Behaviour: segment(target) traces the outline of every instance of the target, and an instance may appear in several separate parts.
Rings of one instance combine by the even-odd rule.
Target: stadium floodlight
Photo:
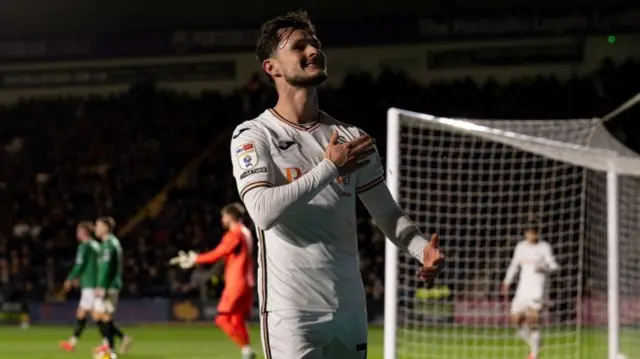
[[[438,231],[447,261],[445,269],[434,288],[427,288],[416,279],[416,262],[386,241],[384,359],[498,359],[525,358],[528,352],[507,322],[509,301],[500,295],[499,287],[516,244],[522,237],[522,224],[533,219],[541,223],[541,236],[551,244],[561,268],[547,283],[549,294],[543,320],[542,358],[619,359],[623,352],[628,359],[640,359],[640,271],[640,157],[625,147],[608,132],[601,119],[549,120],[478,120],[445,118],[392,108],[388,112],[387,156],[387,185],[406,213],[427,232]]]

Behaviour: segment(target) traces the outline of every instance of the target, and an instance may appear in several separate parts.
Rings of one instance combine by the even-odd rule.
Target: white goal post
[[[640,359],[640,203],[640,158],[611,136],[600,119],[550,120],[480,120],[444,118],[392,108],[388,111],[387,154],[387,185],[396,199],[411,218],[426,231],[438,231],[447,260],[445,269],[434,288],[427,288],[415,278],[416,262],[387,241],[385,258],[384,359],[497,359],[526,358],[528,351],[508,323],[509,300],[499,295],[499,287],[516,244],[522,237],[522,224],[533,219],[541,223],[541,235],[552,247],[562,269],[548,280],[549,299],[543,314],[541,358],[554,359],[620,359]]]

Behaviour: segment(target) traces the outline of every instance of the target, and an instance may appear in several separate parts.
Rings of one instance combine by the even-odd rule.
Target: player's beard
[[[328,77],[327,71],[323,70],[311,75],[299,75],[295,76],[285,77],[286,82],[293,87],[303,88],[312,87],[316,87],[320,85],[325,82]]]
[[[303,74],[291,76],[285,76],[285,80],[290,86],[301,88],[316,87],[325,82],[328,77],[326,66],[326,58],[321,51],[314,59],[304,59],[299,63]],[[312,63],[316,66],[317,70],[313,75],[306,75],[305,70],[310,63]]]

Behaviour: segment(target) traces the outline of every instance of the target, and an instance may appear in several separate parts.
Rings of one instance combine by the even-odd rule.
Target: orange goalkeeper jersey
[[[225,260],[225,270],[224,279],[226,289],[233,288],[253,287],[255,283],[252,257],[253,243],[251,232],[243,224],[238,224],[226,232],[218,246],[214,250],[197,255],[196,263],[201,264],[206,264],[215,262],[221,260]]]

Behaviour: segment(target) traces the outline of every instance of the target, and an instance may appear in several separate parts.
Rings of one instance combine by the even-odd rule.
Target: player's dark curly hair
[[[312,22],[306,11],[298,11],[296,12],[290,12],[284,15],[279,16],[267,21],[261,26],[256,48],[256,56],[261,63],[270,57],[277,49],[283,38],[287,38],[294,30],[303,30],[315,36],[315,27]]]

